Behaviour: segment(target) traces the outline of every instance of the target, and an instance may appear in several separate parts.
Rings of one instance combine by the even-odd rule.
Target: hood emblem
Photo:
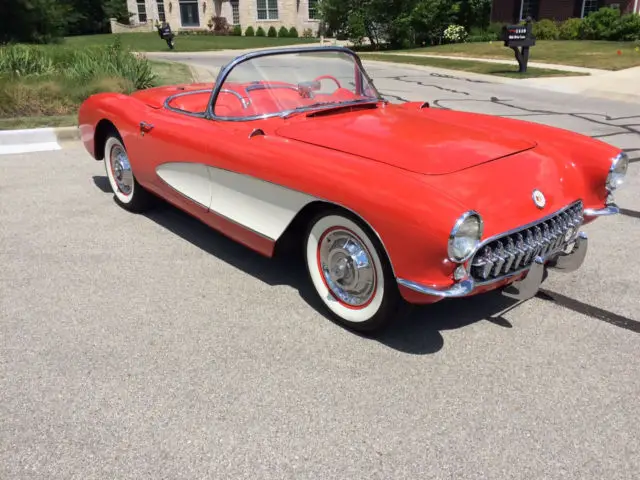
[[[545,207],[546,203],[546,199],[544,195],[540,190],[536,189],[532,192],[532,197],[533,201],[537,207],[541,209]]]

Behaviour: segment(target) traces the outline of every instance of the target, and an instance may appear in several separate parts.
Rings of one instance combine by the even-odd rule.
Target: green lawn
[[[518,73],[517,64],[514,59],[514,67],[502,64],[464,60],[443,59],[439,58],[385,54],[377,54],[361,53],[360,56],[363,60],[373,60],[417,65],[464,71],[482,74],[493,75],[515,78],[528,78],[560,76],[574,76],[583,74],[573,72],[527,67],[527,73],[523,74]]]
[[[9,117],[0,116],[0,130],[51,127],[77,126],[77,109],[83,98],[75,98],[68,92],[69,86],[61,86],[56,82],[49,79],[38,80],[33,78],[29,82],[21,84],[19,88],[15,84],[0,82],[0,98],[4,98],[11,102],[22,102],[24,111],[35,110],[34,105],[46,101],[50,114],[46,115],[38,114],[22,116],[13,114]],[[193,81],[190,70],[186,65],[172,62],[154,61],[149,61],[156,76],[154,84],[158,86],[185,83],[189,83]],[[117,91],[119,86],[117,81],[106,79],[102,91]],[[40,95],[49,95],[51,98],[44,98]],[[11,98],[11,94],[20,98]]]
[[[230,36],[198,35],[183,35],[177,34],[175,41],[175,51],[187,52],[232,49],[246,49],[283,46],[298,44],[316,43],[320,40],[313,38],[285,38]],[[120,38],[123,45],[134,51],[148,52],[161,51],[170,51],[165,41],[161,40],[156,32],[135,32],[137,33],[106,34],[66,37],[64,44],[72,46],[107,45],[113,43],[116,37]]]
[[[640,66],[640,44],[636,42],[582,41],[547,41],[539,40],[530,50],[529,61],[610,70],[619,70],[636,66]],[[513,51],[509,48],[505,47],[502,41],[458,44],[452,44],[408,50],[404,50],[403,53],[418,53],[467,57],[506,59],[515,59]],[[622,55],[617,55],[619,50]]]

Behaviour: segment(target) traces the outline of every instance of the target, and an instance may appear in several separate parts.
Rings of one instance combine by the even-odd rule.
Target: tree
[[[436,42],[448,25],[456,21],[461,11],[461,4],[466,4],[468,13],[477,4],[485,4],[487,0],[324,0],[319,3],[321,16],[331,30],[343,33],[356,44],[366,37],[373,45],[377,45],[383,41],[388,43],[394,48],[407,48],[422,42]]]
[[[12,42],[49,43],[59,38],[64,34],[67,24],[68,7],[56,0],[13,0],[10,13],[8,2],[2,2],[0,9],[0,43]]]

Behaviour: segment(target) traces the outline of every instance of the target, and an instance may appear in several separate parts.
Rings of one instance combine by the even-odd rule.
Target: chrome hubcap
[[[118,190],[127,196],[131,193],[133,186],[133,177],[127,155],[123,148],[117,145],[111,149],[110,158],[110,162],[112,171]]]
[[[360,240],[353,234],[345,230],[334,230],[324,236],[319,247],[319,264],[326,282],[331,291],[339,300],[353,307],[360,307],[366,305],[373,297],[376,285],[376,274],[374,265],[367,250]]]

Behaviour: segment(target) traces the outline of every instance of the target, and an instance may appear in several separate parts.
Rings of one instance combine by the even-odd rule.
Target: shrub
[[[468,35],[466,31],[463,26],[459,25],[452,24],[447,27],[444,32],[444,38],[450,43],[457,43],[464,42]]]
[[[47,55],[46,51],[42,48],[32,46],[20,45],[0,47],[0,74],[25,77],[35,75],[50,75],[55,73],[54,61],[51,55]]]
[[[242,36],[242,32],[241,27],[240,25],[234,25],[232,30],[231,35],[236,36]]]
[[[622,16],[621,16],[614,29],[613,36],[616,40],[625,41],[636,41],[640,40],[640,14],[627,14]]]
[[[581,22],[580,37],[584,39],[599,40],[614,40],[615,25],[619,22],[621,13],[619,9],[615,8],[605,8],[600,9],[596,12],[590,14]]]
[[[271,26],[268,30],[267,36],[272,38],[277,37],[277,32],[274,26]]]
[[[299,36],[297,29],[295,27],[291,27],[289,30],[288,35],[291,38],[298,38]]]
[[[87,83],[96,78],[106,77],[121,78],[131,83],[135,89],[141,89],[153,86],[156,78],[149,63],[145,58],[134,56],[117,41],[113,45],[85,48],[81,50],[65,47],[50,48],[33,46],[15,45],[0,48],[0,75],[12,77],[36,77],[40,78],[57,77],[81,83]]]
[[[266,34],[262,26],[259,26],[256,31],[256,36],[259,37],[265,37],[266,35]]]
[[[214,34],[219,35],[229,35],[231,28],[227,21],[226,17],[215,16],[212,17],[213,23],[213,30]]]
[[[278,30],[278,37],[287,37],[289,36],[289,32],[287,28],[283,26]]]
[[[249,26],[245,31],[245,36],[247,36],[251,37],[255,36],[255,31],[253,27],[251,26]]]
[[[117,41],[111,45],[78,49],[67,47],[58,47],[13,45],[0,48],[0,117],[67,115],[75,114],[80,103],[93,94],[105,91],[127,93],[140,89],[151,87],[157,85],[157,76],[152,72],[150,63],[143,57],[135,56]]]
[[[560,33],[558,27],[554,21],[548,19],[544,19],[534,23],[533,28],[533,35],[539,40],[555,40],[559,39]]]
[[[466,42],[473,43],[488,42],[495,41],[499,41],[500,37],[498,34],[490,32],[481,32],[481,33],[469,35],[466,39]]]
[[[303,30],[303,38],[313,38],[313,31],[309,28],[307,28]]]
[[[576,40],[580,38],[580,32],[582,21],[582,19],[578,18],[570,18],[560,24],[559,29],[559,38],[562,40]]]

